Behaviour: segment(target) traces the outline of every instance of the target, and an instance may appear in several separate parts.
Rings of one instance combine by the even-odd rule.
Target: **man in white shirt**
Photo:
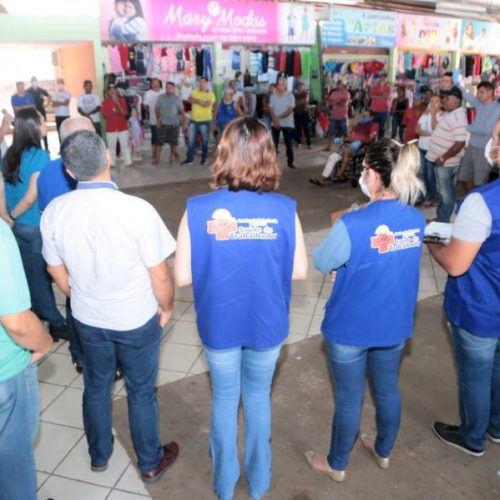
[[[106,471],[113,449],[111,394],[117,360],[122,364],[128,397],[130,430],[143,482],[155,482],[177,458],[179,448],[175,441],[163,446],[160,442],[155,387],[158,370],[160,343],[164,327],[172,315],[174,290],[172,277],[166,259],[175,251],[175,241],[154,208],[144,200],[119,192],[111,179],[111,158],[102,139],[91,131],[78,131],[68,136],[61,145],[61,156],[66,169],[78,182],[76,190],[54,199],[45,210],[42,217],[43,254],[54,281],[71,300],[72,313],[84,352],[84,386],[83,404],[84,426],[91,458],[91,469],[96,472]]]
[[[151,81],[151,89],[144,94],[143,106],[149,117],[149,121],[151,128],[151,140],[152,150],[153,164],[158,164],[161,151],[161,146],[158,139],[157,119],[155,110],[158,98],[162,95],[161,81],[154,77]]]
[[[69,106],[71,98],[70,92],[65,89],[64,81],[61,77],[56,80],[56,86],[57,90],[51,94],[51,99],[54,110],[56,122],[56,126],[58,134],[59,134],[60,127],[63,121],[70,116],[70,111]]]
[[[101,117],[100,113],[101,107],[101,100],[99,96],[92,93],[93,87],[93,83],[89,80],[85,80],[84,85],[83,85],[85,93],[78,98],[77,105],[78,112],[83,116],[89,118],[92,122],[96,132],[101,137]]]

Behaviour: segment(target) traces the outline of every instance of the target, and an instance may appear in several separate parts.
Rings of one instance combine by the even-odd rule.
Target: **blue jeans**
[[[434,202],[437,198],[437,190],[436,183],[435,166],[431,161],[426,159],[427,150],[419,149],[421,159],[420,170],[420,177],[424,183],[426,191],[425,201]]]
[[[196,145],[196,139],[199,132],[202,138],[202,161],[206,161],[208,154],[208,144],[211,125],[211,121],[196,122],[191,120],[189,124],[188,135],[188,145],[187,160],[191,162],[194,160],[194,156]]]
[[[84,370],[83,419],[92,465],[99,466],[107,463],[113,451],[111,390],[113,385],[117,360],[121,363],[128,397],[128,413],[131,436],[135,452],[138,458],[138,467],[143,472],[148,472],[156,468],[163,456],[159,433],[158,410],[155,387],[158,371],[160,343],[162,335],[162,330],[156,313],[147,323],[136,329],[125,331],[108,330],[85,325],[75,318],[74,322],[82,344],[84,356]]]
[[[5,500],[36,500],[36,478],[34,458],[32,444],[38,430],[40,406],[36,364],[31,364],[17,375],[0,383],[0,499]]]
[[[375,398],[377,435],[375,442],[375,450],[382,457],[388,457],[393,447],[400,426],[401,406],[398,379],[401,354],[404,343],[389,347],[368,347],[344,345],[327,341],[330,366],[332,371],[335,396],[335,412],[333,417],[330,450],[327,458],[331,467],[337,470],[345,470],[349,459],[349,455],[359,431],[365,388],[365,373],[367,368]]]
[[[348,137],[347,119],[330,119],[329,122],[328,136],[332,137],[336,137],[339,132],[342,137]]]
[[[52,281],[46,269],[46,264],[42,254],[42,237],[39,227],[16,223],[13,228],[13,232],[16,238],[19,247],[24,269],[26,275],[30,293],[32,305],[32,310],[41,318],[46,320],[51,324],[55,326],[61,326],[65,324],[65,320],[57,308],[56,302],[52,286]]]
[[[438,222],[449,222],[452,215],[456,199],[456,186],[459,167],[453,167],[437,166],[432,162],[433,168],[434,166],[437,182],[437,188],[441,198],[436,213]]]
[[[385,127],[389,112],[373,112],[373,121],[379,125],[379,129],[378,136],[379,139],[383,138],[385,134]]]
[[[66,298],[66,327],[68,338],[69,346],[69,350],[72,358],[72,362],[77,364],[83,365],[83,352],[80,339],[74,323],[74,320],[71,309],[70,299]]]
[[[253,499],[258,499],[266,493],[271,483],[271,405],[270,394],[274,371],[282,345],[267,350],[254,350],[240,347],[223,350],[214,350],[205,348],[205,354],[209,367],[212,386],[212,406],[210,447],[212,460],[212,473],[214,488],[219,498],[224,500],[233,498],[233,491],[240,474],[238,455],[238,409],[241,395],[243,404],[245,432],[244,439],[244,459],[246,476],[249,484],[250,494]]]
[[[478,450],[484,450],[485,432],[500,439],[500,338],[484,338],[476,336],[456,326],[452,326],[458,370],[460,424],[460,433],[467,445]]]

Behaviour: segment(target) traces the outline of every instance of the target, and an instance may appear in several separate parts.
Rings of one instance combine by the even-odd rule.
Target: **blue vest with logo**
[[[464,329],[474,335],[481,337],[500,337],[500,197],[500,179],[473,191],[481,194],[492,217],[491,234],[483,243],[470,268],[466,273],[458,277],[448,277],[446,286],[444,307],[448,318],[451,323]]]
[[[217,125],[224,126],[232,120],[237,117],[237,113],[235,107],[235,103],[234,101],[227,103],[222,100],[219,105],[219,109],[217,121]]]
[[[398,344],[412,335],[414,312],[416,306],[419,282],[419,269],[425,220],[415,208],[401,204],[398,200],[381,200],[371,203],[359,211],[348,213],[342,217],[352,244],[351,254],[348,263],[337,271],[337,276],[332,294],[325,307],[325,316],[321,329],[326,338],[330,341],[341,344],[372,347],[384,347]]]
[[[224,349],[241,346],[256,349],[265,349],[279,345],[287,337],[289,328],[289,305],[291,297],[291,282],[295,249],[295,223],[296,201],[280,194],[245,191],[232,192],[227,189],[220,189],[214,192],[190,198],[187,203],[187,213],[191,244],[191,261],[194,299],[199,333],[204,346],[214,349]]]

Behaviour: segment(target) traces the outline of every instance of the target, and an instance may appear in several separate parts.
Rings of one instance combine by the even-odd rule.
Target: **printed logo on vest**
[[[370,247],[373,249],[377,249],[379,254],[402,250],[412,248],[421,247],[421,240],[419,236],[420,229],[410,229],[403,231],[392,232],[387,225],[379,225],[375,231],[375,236],[370,237],[371,243]]]
[[[215,236],[215,241],[240,240],[273,240],[278,237],[278,233],[276,233],[271,224],[277,225],[279,223],[278,219],[256,218],[236,218],[226,209],[221,208],[214,211],[212,215],[212,220],[207,221],[207,233]]]

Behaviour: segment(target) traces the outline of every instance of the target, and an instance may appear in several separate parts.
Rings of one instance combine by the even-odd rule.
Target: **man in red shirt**
[[[413,106],[405,110],[403,118],[404,131],[403,142],[405,144],[413,140],[417,139],[416,128],[419,119],[422,114],[427,107],[421,103],[423,103],[423,96],[419,93],[414,93]]]
[[[330,110],[330,114],[328,136],[328,143],[324,151],[330,151],[334,138],[339,134],[345,139],[348,135],[347,119],[348,117],[348,107],[350,103],[350,95],[345,85],[342,81],[338,81],[336,89],[331,91],[328,97],[328,102]]]
[[[373,112],[374,120],[379,126],[378,138],[384,137],[385,131],[385,126],[388,116],[390,105],[390,98],[392,94],[392,88],[388,83],[386,74],[382,73],[377,84],[373,85],[370,90],[371,104],[371,109]]]
[[[102,114],[106,122],[106,141],[112,157],[112,167],[116,166],[116,145],[119,141],[121,154],[124,160],[125,166],[132,166],[132,161],[129,148],[129,136],[126,115],[127,117],[127,105],[125,99],[119,95],[114,85],[108,85],[106,93],[106,98],[102,103]]]
[[[321,178],[310,178],[309,181],[313,184],[323,186],[326,180],[330,178],[332,172],[337,162],[341,159],[341,164],[333,179],[333,182],[344,182],[348,180],[344,173],[348,164],[351,155],[355,153],[362,147],[376,140],[379,129],[378,124],[374,122],[373,113],[371,110],[365,110],[362,115],[360,122],[357,123],[351,134],[339,148],[339,152],[332,153],[322,173]]]

